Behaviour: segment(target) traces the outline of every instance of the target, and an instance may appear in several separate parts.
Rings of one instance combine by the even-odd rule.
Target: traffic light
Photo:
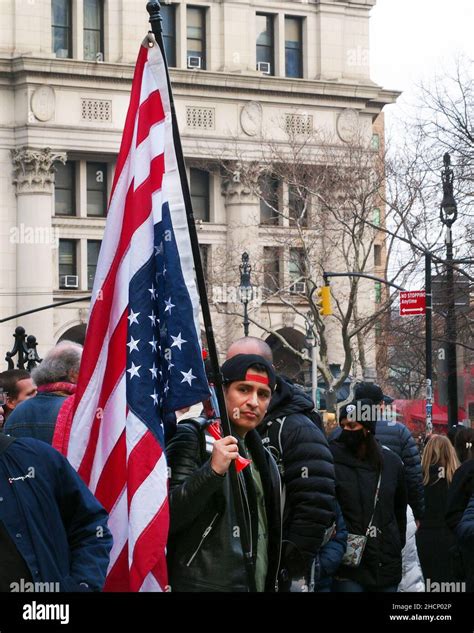
[[[331,299],[330,286],[326,285],[317,290],[317,294],[320,299],[318,302],[318,306],[320,314],[324,316],[332,315]]]

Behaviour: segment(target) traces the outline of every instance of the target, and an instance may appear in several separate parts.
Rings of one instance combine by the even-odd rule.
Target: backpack
[[[270,420],[267,424],[265,433],[262,437],[262,443],[267,450],[269,451],[276,463],[282,479],[284,474],[283,458],[282,456],[283,452],[281,438],[284,424],[287,416],[283,416],[282,418],[275,418],[274,420]]]
[[[203,463],[209,458],[208,443],[206,437],[205,428],[213,421],[203,416],[198,416],[200,417],[182,419],[178,424],[189,424],[193,426],[198,432],[199,446],[200,454],[200,458]]]
[[[269,421],[264,435],[262,435],[262,442],[272,455],[277,464],[281,477],[284,475],[284,469],[282,455],[283,452],[281,438],[284,424],[287,416],[285,416]],[[326,437],[320,414],[314,410],[301,412],[301,414],[308,418]]]

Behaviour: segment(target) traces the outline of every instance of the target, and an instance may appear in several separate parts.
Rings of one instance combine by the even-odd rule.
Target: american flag
[[[201,353],[198,313],[199,302],[195,284],[194,265],[172,130],[172,121],[164,61],[158,46],[148,47],[146,39],[140,48],[132,86],[131,98],[123,135],[94,286],[85,344],[77,390],[68,425],[57,427],[54,445],[63,452],[110,515],[109,523],[114,539],[105,591],[161,591],[167,584],[165,553],[168,530],[167,476],[162,419],[166,413],[206,399],[209,394]]]

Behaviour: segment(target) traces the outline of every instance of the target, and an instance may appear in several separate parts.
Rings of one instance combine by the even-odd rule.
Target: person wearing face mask
[[[388,448],[381,446],[375,438],[376,415],[372,400],[362,399],[346,405],[340,411],[340,425],[342,429],[338,437],[329,443],[333,455],[336,477],[336,495],[343,514],[350,540],[352,535],[366,536],[361,559],[356,563],[343,560],[334,577],[332,590],[336,592],[395,592],[402,576],[402,550],[405,544],[407,496],[403,464],[400,458]]]

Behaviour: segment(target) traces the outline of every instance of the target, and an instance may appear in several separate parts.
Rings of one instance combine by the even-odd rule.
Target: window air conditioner
[[[64,275],[60,277],[60,288],[63,289],[77,289],[79,284],[78,283],[78,276],[76,275]]]
[[[294,282],[290,287],[290,293],[295,294],[304,294],[306,291],[306,285],[304,281]]]
[[[271,72],[271,64],[268,62],[258,62],[257,65],[257,70],[263,73],[264,74],[268,74],[268,76]]]
[[[188,56],[187,61],[187,65],[188,69],[201,69],[201,57],[195,56]]]

